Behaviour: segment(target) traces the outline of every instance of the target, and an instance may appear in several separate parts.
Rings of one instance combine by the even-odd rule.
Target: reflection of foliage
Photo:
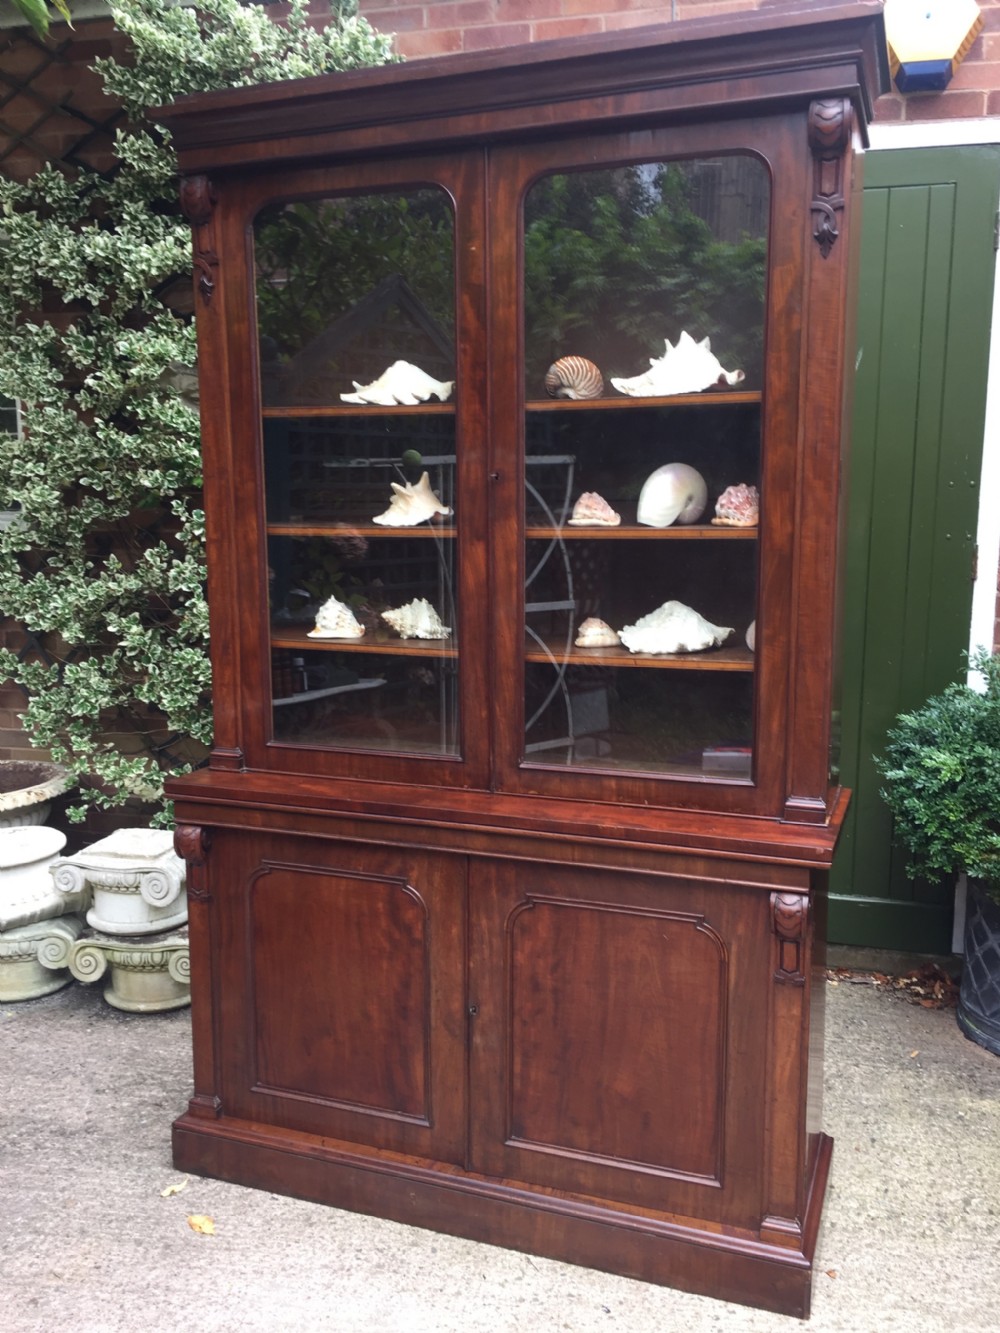
[[[765,237],[743,233],[739,241],[721,241],[692,206],[695,164],[672,164],[651,168],[637,167],[545,177],[527,195],[525,223],[525,318],[528,383],[537,385],[553,358],[571,353],[589,356],[608,374],[633,375],[645,370],[650,355],[663,355],[665,337],[675,341],[683,328],[697,338],[711,335],[713,349],[726,365],[744,368],[753,382],[759,376],[766,255]]]
[[[367,195],[281,205],[265,210],[258,218],[255,233],[258,315],[261,333],[274,341],[282,355],[292,355],[305,347],[335,320],[346,314],[386,278],[402,274],[428,312],[450,333],[454,317],[453,224],[448,196],[435,188],[410,193]]]

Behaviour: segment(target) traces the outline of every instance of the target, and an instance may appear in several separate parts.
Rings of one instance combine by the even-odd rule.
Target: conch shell
[[[449,516],[453,511],[441,503],[439,498],[431,488],[429,475],[425,470],[417,483],[391,483],[393,493],[388,510],[372,519],[373,524],[394,527],[405,527],[414,526],[435,515]]]
[[[364,636],[365,629],[357,620],[348,606],[340,602],[335,596],[331,596],[319,609],[314,629],[308,632],[308,637],[336,639],[358,639]]]
[[[656,469],[646,480],[640,493],[636,520],[641,524],[657,528],[665,528],[676,522],[682,525],[694,524],[701,517],[707,504],[708,495],[706,481],[695,468],[683,463],[671,463]]]
[[[420,598],[394,609],[387,610],[381,613],[383,619],[404,639],[445,639],[450,637],[451,629],[443,625],[435,609],[426,599]]]
[[[733,632],[732,628],[715,626],[691,608],[677,601],[668,601],[652,612],[640,618],[635,624],[624,627],[620,633],[621,640],[630,651],[657,654],[696,652],[721,645]]]
[[[374,382],[364,386],[354,381],[354,393],[340,393],[341,400],[348,403],[382,405],[414,405],[426,401],[433,395],[443,402],[449,398],[454,387],[454,381],[443,382],[435,380],[420,368],[405,361],[399,360],[390,365]]]
[[[614,511],[605,499],[596,492],[583,492],[577,500],[568,523],[577,526],[604,526],[609,527],[620,526],[621,516]]]
[[[699,392],[716,387],[731,387],[743,381],[746,376],[742,370],[726,372],[711,350],[709,337],[697,342],[686,332],[682,332],[675,347],[666,338],[664,355],[660,358],[650,358],[650,370],[632,378],[611,378],[612,386],[626,395],[636,397],[666,396]]]
[[[715,508],[717,514],[711,521],[716,525],[739,527],[756,527],[759,519],[759,493],[755,486],[740,483],[728,487],[717,500]]]
[[[548,396],[573,400],[585,400],[601,397],[604,392],[604,381],[599,368],[591,361],[583,357],[573,355],[560,358],[551,365],[545,376],[544,382]]]
[[[583,648],[613,646],[617,645],[621,642],[618,633],[614,630],[604,621],[595,617],[589,617],[579,625],[577,637],[574,641],[575,646]]]

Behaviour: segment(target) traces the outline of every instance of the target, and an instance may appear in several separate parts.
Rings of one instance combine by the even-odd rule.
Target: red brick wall
[[[618,0],[361,0],[360,13],[383,32],[396,34],[396,50],[410,58],[482,49],[585,33],[598,33],[645,24],[766,8],[766,0]],[[980,0],[986,25],[944,93],[902,96],[894,92],[879,100],[876,119],[883,121],[918,121],[1000,114],[1000,0]]]

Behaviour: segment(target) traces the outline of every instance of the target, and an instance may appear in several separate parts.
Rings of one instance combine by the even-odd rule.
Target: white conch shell
[[[702,515],[707,504],[708,494],[705,480],[695,468],[683,463],[671,463],[658,468],[648,477],[641,490],[637,510],[637,522],[656,528],[668,527],[675,522],[685,525],[695,523]]]
[[[621,640],[630,651],[657,654],[695,652],[720,645],[733,632],[732,628],[715,626],[691,608],[677,601],[668,601],[660,607],[639,619],[635,624],[624,627],[620,633]]]
[[[756,628],[756,621],[754,620],[747,629],[745,637],[745,641],[748,648],[751,652],[755,652]]]
[[[435,609],[426,599],[420,598],[394,609],[387,610],[381,613],[383,619],[405,639],[445,639],[450,637],[451,629],[443,625]]]
[[[743,381],[746,376],[742,370],[726,372],[711,350],[709,337],[697,342],[686,332],[682,332],[675,347],[666,338],[664,355],[660,358],[650,358],[650,370],[632,378],[611,378],[611,384],[622,393],[636,397],[665,396],[688,393],[696,393],[712,387],[733,386]]]
[[[717,500],[715,508],[716,515],[711,522],[716,525],[738,527],[756,527],[759,520],[759,494],[756,486],[740,483],[728,487]]]
[[[579,624],[577,638],[573,641],[576,647],[601,647],[618,645],[620,641],[619,634],[604,621],[595,617],[589,617]]]
[[[551,365],[545,376],[544,382],[548,396],[573,400],[585,400],[601,397],[604,391],[604,381],[599,368],[590,360],[581,356],[571,355],[559,359]]]
[[[418,367],[402,360],[397,360],[373,382],[364,386],[354,381],[355,393],[340,393],[341,400],[348,403],[382,405],[414,405],[427,401],[433,394],[443,402],[449,398],[454,387],[454,381],[443,382],[434,379]]]
[[[614,511],[605,499],[596,492],[583,492],[577,500],[568,523],[577,526],[604,526],[611,527],[621,525],[621,516]]]
[[[365,634],[364,628],[357,620],[348,606],[340,602],[335,596],[331,596],[319,609],[314,629],[308,632],[308,637],[346,639],[359,639]]]
[[[414,526],[436,514],[447,516],[453,512],[450,508],[442,504],[430,485],[429,475],[425,470],[418,482],[401,485],[392,481],[393,494],[388,510],[372,519],[373,523],[384,526],[403,527]]]

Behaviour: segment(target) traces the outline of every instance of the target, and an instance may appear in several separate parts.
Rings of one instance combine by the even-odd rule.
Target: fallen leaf
[[[190,1228],[198,1234],[215,1235],[215,1226],[214,1221],[210,1216],[200,1215],[188,1215],[187,1221]]]
[[[829,1270],[825,1270],[828,1277],[832,1278],[836,1278],[838,1275],[838,1270],[831,1269]]]
[[[170,1184],[160,1192],[160,1197],[168,1198],[177,1194],[185,1188],[189,1182],[190,1178],[186,1176],[183,1181]]]
[[[910,1059],[917,1057],[920,1051],[915,1049],[910,1052]]]

